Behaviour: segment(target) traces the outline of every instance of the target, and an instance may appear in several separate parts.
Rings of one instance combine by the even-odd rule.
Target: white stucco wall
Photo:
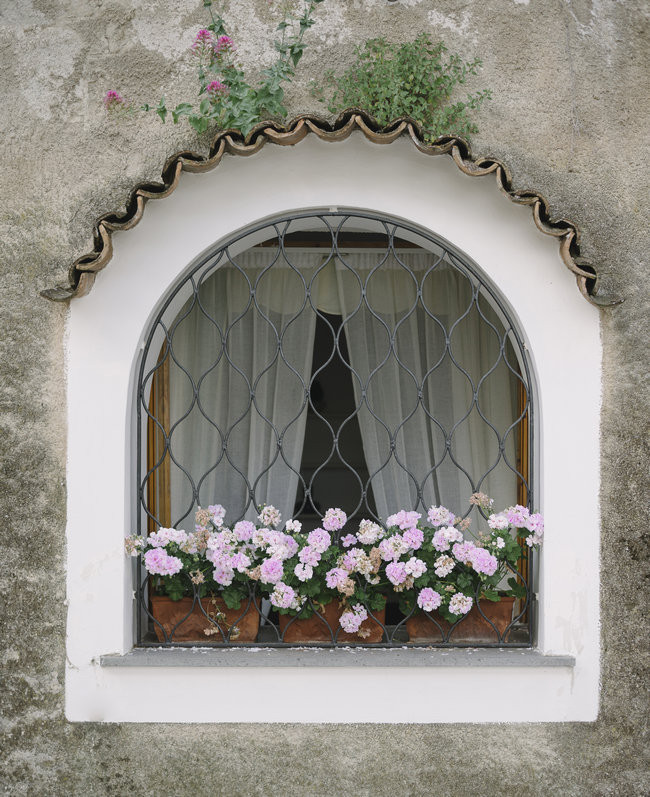
[[[599,665],[598,612],[598,509],[601,354],[597,311],[579,295],[573,278],[561,262],[556,241],[536,230],[528,209],[514,205],[499,193],[493,178],[468,178],[446,157],[426,157],[405,140],[379,147],[356,135],[344,143],[328,144],[310,137],[295,147],[268,146],[251,158],[226,157],[213,173],[183,176],[176,192],[165,201],[150,203],[139,226],[114,238],[115,256],[88,297],[71,302],[68,343],[68,607],[66,713],[70,720],[119,721],[450,722],[594,720],[597,716]],[[133,377],[149,317],[168,288],[202,250],[261,219],[289,211],[329,207],[368,209],[408,220],[447,239],[476,262],[502,294],[521,324],[536,369],[539,452],[538,509],[545,514],[546,528],[539,582],[539,650],[575,655],[576,667],[489,667],[427,668],[381,667],[109,668],[98,665],[101,654],[128,652],[133,643],[133,591],[130,561],[123,554],[123,537],[131,531],[133,507]]]

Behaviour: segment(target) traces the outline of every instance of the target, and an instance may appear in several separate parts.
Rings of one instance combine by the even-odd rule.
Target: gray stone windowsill
[[[570,655],[552,654],[546,655],[536,650],[508,648],[359,648],[270,648],[261,646],[246,648],[155,648],[135,648],[125,655],[113,654],[100,656],[101,667],[311,667],[345,667],[349,666],[376,667],[575,667],[575,658]]]

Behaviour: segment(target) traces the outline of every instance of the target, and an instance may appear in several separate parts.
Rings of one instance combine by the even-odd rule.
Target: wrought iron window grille
[[[467,500],[474,491],[497,491],[533,508],[533,396],[531,370],[524,342],[503,301],[474,264],[450,244],[411,225],[365,211],[299,212],[258,226],[203,255],[167,295],[148,332],[139,368],[137,388],[137,533],[143,535],[158,528],[192,524],[196,506],[219,502],[229,509],[228,524],[250,517],[284,484],[286,513],[313,529],[329,506],[343,506],[351,520],[345,530],[362,518],[384,521],[388,495],[401,502],[387,510],[412,509],[424,514],[431,503],[444,504],[465,518],[480,511]],[[180,616],[163,624],[152,609],[156,582],[136,565],[137,645],[197,645],[180,631],[203,626],[204,644],[287,646],[300,615],[282,620],[251,585],[247,600],[229,614],[211,598],[199,598],[199,585],[190,583]],[[429,635],[424,643],[407,631],[408,619],[389,598],[384,615],[370,618],[380,629],[380,641],[353,641],[312,602],[322,633],[316,645],[404,646],[531,646],[534,632],[534,562],[528,552],[511,573],[526,591],[505,622],[494,621],[479,593],[474,596],[482,639],[465,631],[472,623],[463,615],[452,627],[434,614],[428,615]],[[260,625],[254,639],[241,642],[241,626],[251,614]],[[468,429],[480,429],[480,441],[468,449]],[[253,442],[265,449],[262,457],[243,453]]]

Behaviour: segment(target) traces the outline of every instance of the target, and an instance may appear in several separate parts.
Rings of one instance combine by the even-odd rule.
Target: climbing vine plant
[[[367,110],[382,125],[386,125],[396,118],[404,116],[411,117],[422,126],[424,139],[428,143],[445,134],[467,135],[478,131],[470,116],[471,111],[477,110],[492,94],[488,89],[469,94],[463,99],[451,100],[458,85],[463,84],[469,76],[477,74],[482,62],[478,58],[468,62],[462,60],[460,56],[449,52],[442,42],[434,43],[428,35],[423,33],[411,42],[393,43],[383,38],[369,40],[356,49],[356,57],[351,66],[338,76],[331,70],[326,72],[321,83],[312,80],[312,92],[333,114],[350,106]]]
[[[192,56],[196,61],[199,88],[198,101],[181,103],[169,109],[163,96],[157,105],[143,104],[141,111],[157,113],[163,123],[170,117],[175,124],[184,117],[199,134],[213,126],[223,129],[237,129],[245,135],[260,121],[276,118],[285,119],[288,111],[284,104],[284,84],[291,81],[306,46],[303,36],[314,23],[315,8],[325,0],[303,0],[298,14],[291,13],[293,3],[281,2],[281,20],[277,27],[277,37],[274,42],[277,58],[271,66],[263,70],[259,84],[255,87],[248,82],[244,71],[237,61],[237,45],[229,35],[218,3],[208,0],[202,0],[210,15],[210,23],[197,33],[190,49]],[[108,91],[103,99],[106,110],[114,114],[131,113],[135,108],[116,91]]]

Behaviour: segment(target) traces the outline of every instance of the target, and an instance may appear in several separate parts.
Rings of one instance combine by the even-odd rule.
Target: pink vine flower
[[[126,107],[126,100],[116,91],[110,90],[104,95],[103,102],[106,111],[111,112]]]
[[[227,86],[218,80],[214,80],[207,85],[206,90],[207,94],[212,98],[224,97],[229,94],[229,90]]]

